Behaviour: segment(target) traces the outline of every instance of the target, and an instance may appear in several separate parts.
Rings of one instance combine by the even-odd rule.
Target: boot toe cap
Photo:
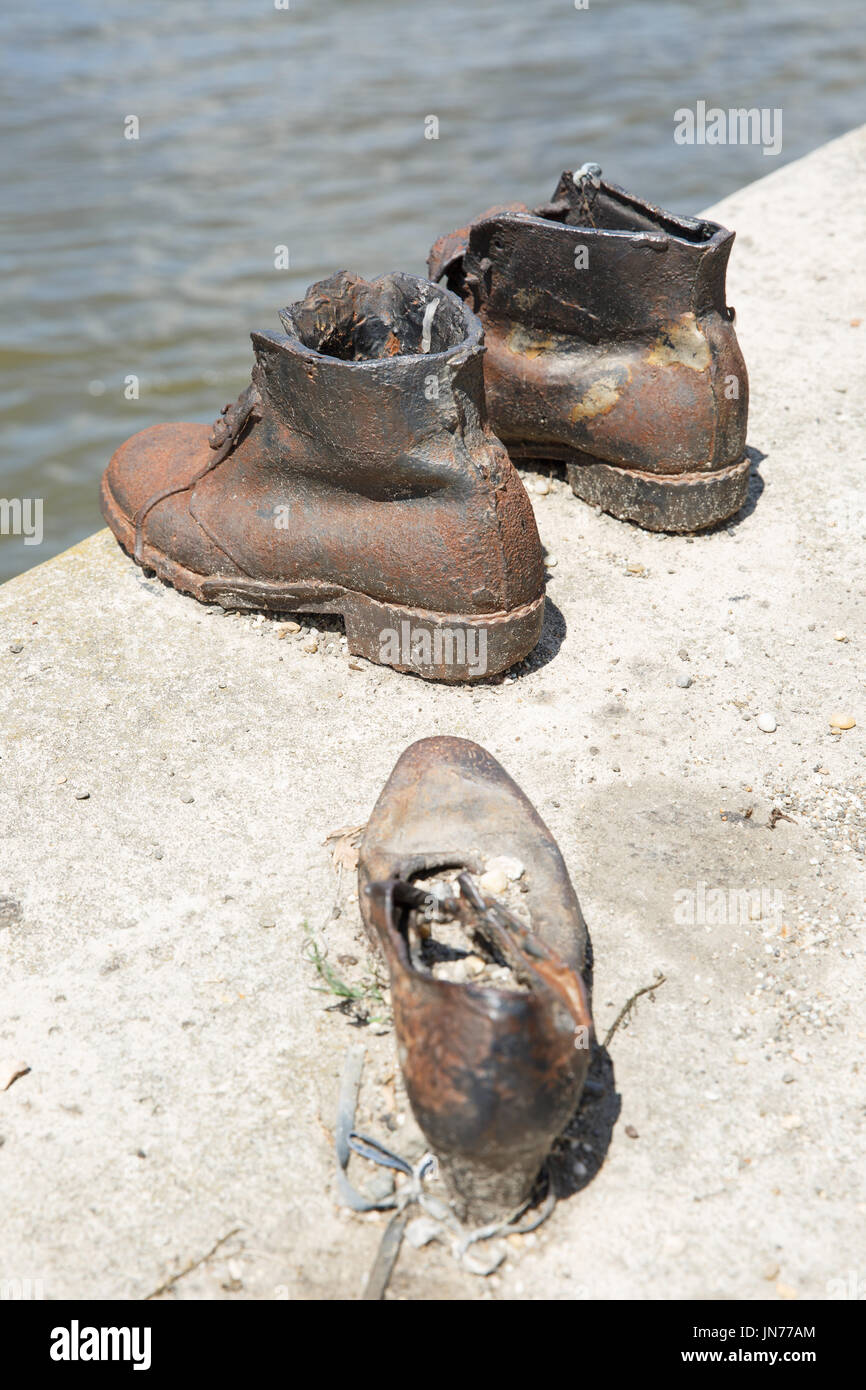
[[[200,575],[237,574],[237,569],[213,543],[191,515],[189,508],[192,485],[214,455],[208,444],[208,425],[184,423],[155,425],[128,439],[113,455],[102,479],[102,510],[112,530],[127,550],[134,550],[137,518],[142,521],[142,539],[148,553],[145,560],[153,559],[153,552]],[[152,500],[165,492],[169,493],[158,501]]]
[[[186,486],[207,463],[211,452],[208,445],[208,427],[200,424],[160,424],[146,429],[131,437],[112,456],[105,474],[105,483],[117,508],[130,522],[134,522],[137,514],[155,495],[169,488]]]

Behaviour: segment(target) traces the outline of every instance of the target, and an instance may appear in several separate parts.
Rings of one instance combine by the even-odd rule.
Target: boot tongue
[[[595,214],[595,204],[601,185],[602,173],[601,166],[589,161],[575,171],[564,171],[559,180],[550,205],[544,210],[538,210],[541,215],[560,217],[571,225],[584,226],[595,226],[597,221]]]
[[[384,276],[372,283],[347,272],[342,272],[330,279],[314,285],[303,300],[280,314],[284,327],[311,350],[346,361],[372,361],[399,355],[414,355],[457,345],[465,335],[465,326],[446,311],[440,291],[434,291],[432,299],[422,283],[409,284],[401,277]]]
[[[344,360],[361,360],[393,354],[399,350],[399,341],[391,323],[387,323],[381,314],[377,315],[371,300],[371,286],[360,277],[344,272],[312,286],[303,300],[280,313],[281,320],[289,332],[296,333],[304,345],[318,352]]]

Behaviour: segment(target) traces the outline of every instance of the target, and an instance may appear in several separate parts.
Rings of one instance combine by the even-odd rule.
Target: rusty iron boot
[[[344,272],[312,287],[305,299],[280,313],[285,333],[252,333],[256,361],[250,386],[210,429],[200,424],[161,424],[135,435],[115,453],[102,479],[102,512],[122,547],[167,582],[200,600],[235,609],[342,614],[350,652],[427,677],[459,682],[499,673],[527,655],[539,640],[543,619],[543,560],[535,520],[521,481],[487,421],[483,391],[481,323],[455,295],[410,275],[388,275],[370,282]]]
[[[581,499],[651,530],[688,532],[712,525],[738,512],[748,494],[749,464],[745,449],[749,383],[725,295],[725,273],[735,234],[714,223],[667,213],[606,182],[595,164],[562,175],[551,203],[532,211],[519,205],[492,209],[465,228],[438,240],[429,257],[430,275],[461,294],[481,316],[486,334],[485,384],[492,425],[514,459],[565,461],[572,489]]]
[[[526,1201],[548,1152],[577,1107],[588,1067],[592,1022],[583,979],[587,930],[559,849],[532,805],[493,757],[473,741],[434,736],[412,744],[398,760],[365,829],[359,856],[359,897],[366,929],[388,963],[399,1057],[413,1113],[437,1156],[461,1221],[476,1225],[502,1219]]]

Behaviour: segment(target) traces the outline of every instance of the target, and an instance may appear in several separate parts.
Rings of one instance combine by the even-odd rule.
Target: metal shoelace
[[[572,177],[575,187],[580,195],[583,206],[583,213],[592,227],[596,226],[592,214],[592,205],[601,182],[602,174],[602,169],[597,163],[587,162],[574,172]]]
[[[357,1212],[393,1210],[394,1214],[385,1231],[362,1296],[365,1301],[382,1301],[399,1256],[404,1236],[415,1249],[437,1240],[450,1243],[452,1255],[467,1272],[483,1277],[492,1274],[507,1256],[504,1247],[490,1250],[486,1259],[473,1252],[472,1247],[498,1237],[529,1233],[541,1225],[552,1212],[556,1201],[550,1182],[540,1209],[525,1221],[519,1220],[530,1206],[531,1198],[507,1219],[468,1231],[463,1228],[446,1202],[424,1190],[424,1182],[439,1172],[435,1156],[428,1152],[414,1165],[378,1141],[355,1130],[354,1125],[366,1049],[362,1045],[348,1050],[342,1077],[335,1133],[338,1190],[342,1204]],[[348,1181],[347,1168],[352,1153],[404,1175],[407,1180],[394,1192],[380,1197],[365,1196]],[[420,1214],[410,1222],[409,1209],[417,1205]]]

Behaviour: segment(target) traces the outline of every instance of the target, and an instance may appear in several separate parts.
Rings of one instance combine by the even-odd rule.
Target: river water
[[[97,480],[113,449],[134,431],[159,420],[210,420],[249,380],[251,328],[279,328],[275,311],[339,267],[374,275],[394,268],[422,272],[431,240],[494,202],[549,198],[561,170],[595,159],[610,179],[677,211],[693,212],[864,121],[865,0],[594,0],[582,11],[570,0],[439,0],[293,0],[278,10],[273,0],[44,0],[6,9],[0,19],[3,60],[0,147],[5,315],[0,330],[0,498],[41,501],[42,539],[0,535],[0,581],[50,556],[98,527]],[[767,156],[760,145],[676,144],[675,111],[709,105],[782,111],[782,152]]]

